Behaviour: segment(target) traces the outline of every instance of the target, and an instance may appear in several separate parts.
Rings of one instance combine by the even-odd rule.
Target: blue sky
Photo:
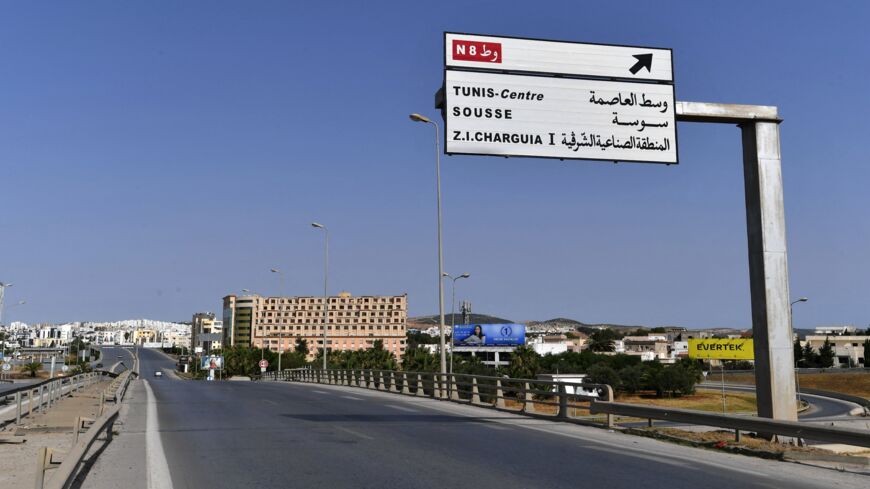
[[[266,294],[278,294],[281,284],[270,268],[285,270],[285,293],[304,295],[322,291],[322,235],[308,225],[315,219],[331,228],[331,290],[364,294],[408,293],[412,316],[437,312],[434,183],[431,128],[408,121],[410,111],[434,116],[433,96],[442,79],[442,31],[454,31],[673,48],[678,100],[777,105],[785,121],[781,128],[792,296],[811,298],[795,312],[795,326],[870,322],[870,168],[865,142],[868,136],[868,5],[863,2],[575,2],[562,2],[224,2],[3,2],[0,12],[0,281],[13,282],[6,304],[27,300],[24,306],[7,308],[5,321],[108,320],[141,317],[183,321],[199,310],[219,311],[221,296],[247,288]],[[751,325],[739,132],[734,126],[679,124],[679,166],[454,156],[443,160],[446,271],[473,275],[459,285],[457,298],[472,300],[474,310],[520,321],[561,316],[591,322],[707,327]]]

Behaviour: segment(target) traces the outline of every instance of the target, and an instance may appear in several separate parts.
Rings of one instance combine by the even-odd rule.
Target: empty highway
[[[124,429],[92,468],[83,487],[103,488],[128,487],[308,487],[312,488],[377,487],[573,488],[590,484],[616,489],[643,486],[683,488],[784,487],[860,487],[867,481],[861,476],[787,463],[689,448],[599,429],[538,420],[473,407],[344,387],[268,382],[212,382],[176,380],[171,374],[155,379],[153,372],[173,368],[173,361],[158,352],[139,349],[142,380],[135,383],[125,409]]]

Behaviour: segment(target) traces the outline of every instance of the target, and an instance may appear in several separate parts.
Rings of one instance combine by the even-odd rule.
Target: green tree
[[[819,359],[819,367],[826,368],[833,367],[835,354],[833,347],[833,342],[832,344],[829,340],[827,336],[824,343],[821,348],[820,346],[818,357]]]
[[[616,391],[620,389],[620,377],[616,370],[606,365],[593,365],[588,370],[584,381],[593,384],[605,384],[610,385],[613,390]]]
[[[530,347],[523,345],[517,347],[511,356],[511,362],[508,368],[509,376],[515,378],[534,379],[540,369],[540,361],[541,357]]]
[[[819,362],[818,355],[809,343],[810,342],[806,342],[802,350],[801,359],[799,366],[807,368],[813,368],[818,366]]]
[[[21,366],[21,371],[25,373],[30,373],[30,377],[32,378],[36,377],[36,375],[42,368],[43,364],[39,362],[31,362],[25,364]]]
[[[795,339],[793,347],[793,352],[795,364],[799,365],[803,357],[803,349],[800,344],[800,339]]]
[[[297,338],[295,346],[295,352],[300,353],[307,355],[308,353],[308,343],[306,339],[299,337],[301,338]]]
[[[613,330],[608,328],[596,331],[590,337],[589,349],[594,352],[609,352],[614,351],[615,347],[614,342],[621,337]]]
[[[644,380],[645,368],[641,365],[633,365],[631,366],[626,366],[619,371],[620,387],[623,391],[633,394],[642,389],[644,385]]]
[[[699,380],[700,374],[699,370],[695,367],[681,362],[673,365],[651,368],[648,374],[648,385],[656,392],[659,397],[666,395],[669,397],[676,397],[682,395],[694,393],[696,384]],[[649,364],[651,367],[658,362],[654,362]]]
[[[438,370],[440,365],[440,361],[436,355],[428,352],[428,350],[420,348],[413,348],[406,350],[402,360],[402,370],[409,372],[434,372]]]
[[[863,350],[864,366],[865,368],[869,366],[870,366],[870,337],[863,342]]]

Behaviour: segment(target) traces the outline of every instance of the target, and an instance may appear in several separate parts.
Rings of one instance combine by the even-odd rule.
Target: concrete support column
[[[402,394],[410,395],[410,391],[408,382],[408,378],[407,373],[402,373],[402,388],[401,390]]]
[[[496,379],[496,399],[495,404],[497,408],[505,408],[506,406],[501,381],[500,379]]]
[[[521,411],[527,413],[535,413],[535,408],[533,400],[533,396],[531,392],[529,392],[531,388],[529,383],[525,381],[524,386],[523,401],[523,405]]]
[[[779,126],[774,120],[741,123],[742,135],[751,299],[758,412],[759,417],[796,421],[797,415],[792,333],[789,315],[789,292],[787,254],[780,147]]]
[[[423,379],[421,374],[418,374],[417,377],[416,396],[425,396],[424,388]]]

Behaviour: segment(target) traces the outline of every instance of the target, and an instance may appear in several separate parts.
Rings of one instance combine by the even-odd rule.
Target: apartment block
[[[194,348],[201,347],[203,352],[208,352],[216,349],[220,349],[222,343],[220,339],[215,340],[215,335],[222,335],[222,321],[215,318],[215,314],[210,312],[202,312],[193,314],[191,325],[191,346]]]
[[[308,346],[308,358],[312,359],[323,344],[324,307],[327,313],[326,320],[327,348],[334,351],[369,349],[376,340],[382,340],[385,349],[391,352],[399,359],[404,352],[406,345],[407,315],[407,294],[395,296],[353,296],[345,291],[337,296],[329,296],[325,302],[324,297],[267,297],[256,295],[239,296],[231,295],[224,297],[223,324],[224,344],[269,348],[274,351],[285,351],[294,349],[298,339],[306,339]]]

